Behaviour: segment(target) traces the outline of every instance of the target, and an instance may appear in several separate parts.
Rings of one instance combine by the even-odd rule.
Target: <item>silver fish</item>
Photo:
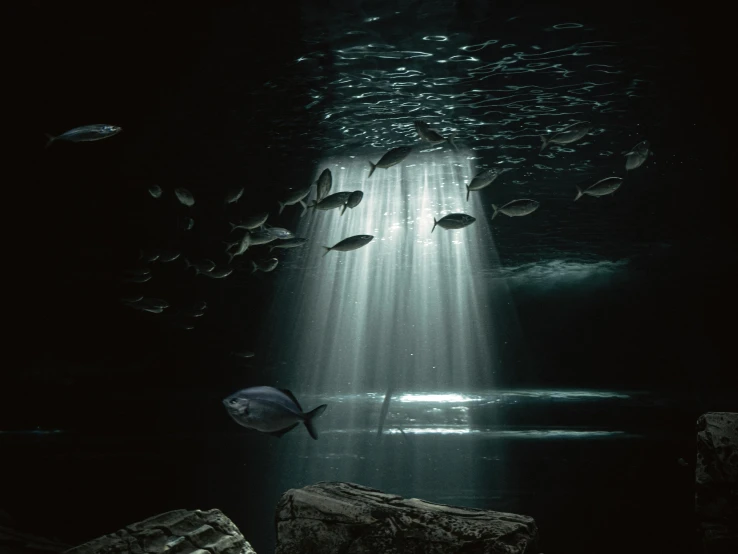
[[[240,199],[244,191],[244,186],[239,188],[233,188],[228,190],[226,194],[225,202],[229,204],[236,203]]]
[[[378,168],[389,168],[402,162],[412,151],[412,146],[401,146],[392,149],[385,153],[379,161],[375,164],[370,161],[371,169],[368,178],[371,177],[374,172]]]
[[[328,196],[318,203],[314,202],[308,207],[319,210],[328,210],[338,208],[344,205],[348,200],[352,193],[346,191],[344,192],[338,192]]]
[[[191,192],[187,188],[177,187],[174,191],[177,198],[182,204],[188,207],[192,207],[195,203],[195,199]]]
[[[526,216],[534,212],[541,205],[538,201],[527,199],[517,199],[519,200],[514,200],[499,208],[495,204],[491,204],[494,211],[493,215],[491,219],[494,219],[498,213],[502,213],[510,217]]]
[[[126,296],[121,298],[122,303],[136,303],[142,300],[143,300],[144,296],[142,295],[129,295],[131,296]]]
[[[233,268],[227,267],[229,268],[215,269],[208,272],[201,272],[197,274],[202,275],[212,278],[217,279],[221,279],[227,277],[233,273]]]
[[[320,203],[327,196],[330,191],[332,184],[332,174],[329,168],[324,169],[316,183],[316,198],[315,202]]]
[[[294,233],[284,228],[274,227],[267,227],[265,231],[278,239],[286,239],[294,237]]]
[[[327,255],[331,250],[344,251],[351,251],[363,247],[372,241],[374,237],[370,235],[356,235],[342,240],[333,246],[331,247],[323,247],[326,251],[323,256]]]
[[[282,201],[278,201],[279,209],[279,214],[281,214],[284,208],[298,203],[304,207],[301,215],[305,213],[307,206],[304,200],[309,194],[311,189],[311,185],[309,185],[301,188],[290,188],[285,192],[285,196]]]
[[[254,246],[266,244],[276,240],[278,240],[278,238],[271,234],[267,229],[263,231],[259,231],[251,232],[250,241],[251,245]]]
[[[252,234],[247,230],[245,234],[242,238],[237,244],[237,249],[233,252],[227,252],[229,258],[228,263],[231,263],[234,257],[241,255],[251,246],[252,242]]]
[[[54,142],[58,140],[62,140],[76,143],[94,141],[100,140],[111,137],[117,134],[123,129],[119,126],[98,124],[84,126],[78,127],[65,132],[57,136],[46,135],[48,140],[46,144],[46,149]]]
[[[654,154],[650,150],[650,145],[649,141],[645,140],[635,146],[628,152],[624,153],[626,157],[626,171],[630,171],[639,167],[646,161],[649,156]]]
[[[579,140],[589,133],[593,127],[591,123],[587,122],[580,122],[569,126],[549,137],[541,134],[542,146],[540,152],[541,152],[550,144],[559,144],[563,145],[573,143]]]
[[[468,185],[466,185],[467,191],[466,199],[469,201],[470,193],[472,191],[477,191],[487,187],[503,172],[497,168],[490,168],[479,173],[474,177]]]
[[[162,252],[158,260],[163,263],[166,263],[174,261],[180,257],[180,253],[175,251],[166,251]]]
[[[231,229],[231,233],[236,229],[241,229],[252,230],[257,228],[263,226],[267,219],[270,213],[266,212],[264,213],[259,213],[248,217],[244,219],[238,224],[230,223]]]
[[[278,258],[271,258],[258,261],[252,261],[252,269],[251,274],[259,270],[263,272],[271,272],[277,267],[278,263]]]
[[[148,190],[149,194],[154,198],[160,198],[162,195],[163,191],[160,186],[156,185],[152,185]]]
[[[295,237],[277,241],[270,247],[270,251],[275,248],[286,249],[294,248],[302,246],[307,243],[308,239],[304,238],[298,238]]]
[[[414,124],[416,130],[421,139],[432,144],[438,144],[447,142],[456,150],[458,150],[453,140],[457,134],[455,133],[446,138],[441,135],[434,129],[430,128],[426,122],[417,119]]]
[[[445,216],[439,220],[434,219],[434,225],[431,232],[434,230],[437,225],[447,230],[451,230],[460,229],[472,224],[477,219],[472,216],[461,213],[453,213]]]
[[[141,250],[140,253],[139,259],[144,261],[151,262],[158,260],[160,256],[160,252],[156,250]]]
[[[318,436],[313,421],[325,411],[327,405],[323,404],[306,413],[302,409],[299,403],[291,391],[267,386],[260,386],[240,390],[222,401],[229,415],[239,424],[245,427],[280,437],[294,428],[300,423],[304,424],[312,438],[317,440]]]
[[[574,200],[577,200],[584,195],[589,195],[595,197],[599,197],[612,194],[621,186],[623,179],[620,177],[608,177],[597,182],[583,191],[579,186],[576,186],[577,194]]]
[[[186,257],[185,260],[186,268],[194,267],[196,274],[207,273],[215,269],[216,265],[214,261],[207,259],[197,262],[190,262]]]
[[[362,201],[363,197],[363,191],[355,191],[351,193],[346,202],[343,206],[341,210],[341,216],[348,207],[352,209],[358,205]]]

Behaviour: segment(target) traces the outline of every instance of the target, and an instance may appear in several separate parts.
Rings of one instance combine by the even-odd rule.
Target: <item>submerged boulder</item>
[[[160,553],[175,554],[256,554],[232,521],[219,510],[213,509],[208,511],[199,511],[177,510],[161,514],[130,525],[114,533],[100,537],[70,550],[65,554],[156,554]]]
[[[536,524],[531,517],[521,515],[436,504],[417,499],[406,499],[374,489],[350,483],[332,483],[324,482],[302,488],[289,490],[280,499],[276,513],[277,541],[276,554],[376,554],[449,554],[460,553],[499,554],[535,554],[538,535]]]
[[[702,552],[706,554],[738,553],[738,413],[722,412],[710,412],[699,417],[697,423],[697,457],[695,473],[695,505]]]

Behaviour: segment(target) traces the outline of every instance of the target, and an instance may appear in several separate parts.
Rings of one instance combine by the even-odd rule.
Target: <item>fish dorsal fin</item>
[[[290,390],[286,389],[277,389],[279,390],[283,393],[287,395],[296,405],[299,408],[300,412],[304,412],[303,411],[298,401],[294,395]]]
[[[298,422],[283,429],[276,431],[268,433],[269,435],[278,437],[279,438],[288,432],[294,429],[299,423],[300,422]]]

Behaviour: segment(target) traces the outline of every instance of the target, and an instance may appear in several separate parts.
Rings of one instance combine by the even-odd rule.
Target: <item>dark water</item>
[[[494,4],[483,2],[315,2],[288,5],[221,2],[193,11],[131,3],[119,6],[28,4],[19,15],[30,60],[18,82],[30,161],[21,185],[10,187],[6,219],[13,222],[7,272],[11,339],[0,388],[0,451],[5,478],[0,505],[24,529],[78,543],[166,509],[220,507],[261,553],[273,550],[273,507],[284,490],[322,480],[348,480],[431,501],[530,514],[540,526],[543,552],[690,552],[693,548],[693,423],[704,410],[736,410],[727,355],[734,302],[731,279],[734,189],[727,172],[730,156],[722,31],[718,23],[698,13],[627,5]],[[263,384],[291,388],[306,407],[328,402],[317,443],[301,428],[278,440],[236,427],[219,401],[239,388]],[[222,281],[197,276],[181,262],[143,264],[139,249],[165,249],[224,265],[230,220],[269,210],[271,223],[312,239],[308,247],[274,254],[255,246],[232,264],[235,273]],[[349,213],[299,217],[300,207],[275,210],[283,187],[309,184],[326,167],[332,167],[335,190],[364,190],[366,199]],[[623,152],[647,138],[655,155],[630,174],[614,197],[574,199],[576,188],[611,175],[625,176]],[[45,137],[90,122],[121,125],[124,132],[103,142],[43,147]],[[377,240],[358,252],[321,258],[321,242],[371,230]],[[574,145],[541,149],[540,135],[586,119],[593,131]],[[478,217],[468,233],[429,232],[433,216],[460,209]],[[530,217],[491,219],[491,205],[531,197],[542,204]],[[455,133],[459,150],[418,143],[413,120],[427,120],[444,135]],[[365,176],[384,151],[400,144],[418,145],[404,165]],[[465,200],[464,184],[478,171],[492,167],[508,169],[493,185]],[[171,304],[161,315],[134,311],[119,299],[138,292]],[[375,434],[384,393],[391,382],[397,387],[382,438]],[[154,278],[145,284],[122,283],[125,270],[149,265]],[[281,260],[276,272],[251,274],[250,261],[274,255]],[[172,189],[186,186],[197,199],[192,209],[177,203]],[[180,312],[203,300],[209,305],[203,318],[188,318]],[[223,205],[227,189],[245,187],[237,205]],[[231,351],[255,351],[256,357],[240,362]],[[160,200],[147,195],[152,183],[165,190]]]

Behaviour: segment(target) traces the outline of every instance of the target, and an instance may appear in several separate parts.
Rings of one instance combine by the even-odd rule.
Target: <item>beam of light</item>
[[[474,278],[498,261],[481,196],[474,192],[467,203],[465,186],[476,173],[469,153],[438,148],[413,152],[402,164],[388,169],[377,169],[370,179],[368,159],[376,162],[383,153],[326,160],[317,167],[314,179],[328,166],[333,176],[332,192],[361,190],[365,194],[360,205],[345,212],[309,210],[295,229],[296,235],[310,239],[306,247],[286,254],[277,279],[271,323],[264,328],[264,339],[271,342],[269,366],[274,367],[274,384],[294,390],[306,411],[324,401],[330,406],[316,426],[325,431],[315,443],[302,430],[275,445],[281,466],[277,476],[283,489],[326,480],[348,480],[411,496],[425,483],[436,480],[438,494],[474,485],[475,445],[464,438],[471,428],[467,408],[455,406],[472,400],[474,391],[493,389],[497,358],[496,328],[505,324],[497,318],[509,313],[509,293],[505,282],[491,283]],[[428,433],[376,435],[381,406],[388,387],[394,390],[386,428],[448,429],[436,432],[432,441],[425,440]],[[459,212],[475,216],[476,222],[462,230],[433,229],[433,219]],[[360,233],[376,237],[369,245],[353,252],[325,252],[323,248]],[[423,421],[398,421],[396,407],[426,401],[448,409],[423,408],[414,416]],[[324,456],[330,452],[345,452],[342,463]],[[454,471],[438,473],[435,464],[452,466]],[[399,441],[399,449],[388,441]]]

